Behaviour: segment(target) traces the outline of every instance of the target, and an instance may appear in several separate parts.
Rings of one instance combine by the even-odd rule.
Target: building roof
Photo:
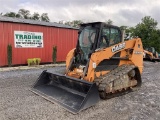
[[[53,22],[47,22],[34,20],[26,19],[17,18],[9,17],[4,16],[0,15],[0,21],[7,22],[19,23],[26,24],[36,25],[47,26],[55,27],[62,28],[75,29],[79,29],[77,28],[66,25]]]

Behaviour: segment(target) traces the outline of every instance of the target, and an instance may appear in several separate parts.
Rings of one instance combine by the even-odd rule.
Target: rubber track
[[[114,80],[119,80],[120,78],[120,76],[127,74],[128,74],[128,72],[137,67],[133,65],[122,65],[112,70],[107,74],[100,77],[94,80],[96,81],[93,81],[97,83],[95,84],[97,84],[100,96],[102,99],[111,98],[118,95],[118,96],[124,94],[124,92],[120,93],[116,94],[118,93],[111,94],[109,95],[107,94],[106,96],[106,91],[105,91],[107,84],[111,84],[109,83],[116,81]],[[125,93],[127,92],[126,90]]]

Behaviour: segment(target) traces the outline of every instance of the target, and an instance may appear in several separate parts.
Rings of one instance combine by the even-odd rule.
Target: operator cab
[[[90,58],[91,54],[95,52],[96,49],[103,49],[109,47],[113,45],[121,42],[122,40],[122,35],[121,31],[118,27],[111,25],[109,25],[105,23],[100,22],[97,22],[93,23],[81,24],[80,31],[79,29],[78,35],[79,33],[78,39],[78,43],[76,49],[75,56],[75,60],[76,64],[79,63],[85,65],[86,65]]]

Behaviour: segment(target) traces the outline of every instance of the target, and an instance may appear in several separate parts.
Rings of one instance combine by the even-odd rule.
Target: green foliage
[[[20,18],[20,15],[14,12],[10,12],[5,14],[4,15],[4,16],[17,18]]]
[[[74,20],[72,21],[67,21],[63,23],[63,21],[59,21],[59,23],[60,23],[74,27],[80,28],[79,27],[81,26],[78,26],[84,22],[80,20]]]
[[[33,60],[34,59],[27,59],[27,62],[28,66],[34,65],[35,64]]]
[[[32,15],[29,10],[23,9],[19,9],[18,13],[12,12],[8,12],[3,15],[4,16],[16,18],[29,19],[42,21],[49,22],[50,20],[47,13],[42,13],[41,16],[38,12],[34,12],[34,14]]]
[[[41,61],[41,59],[40,58],[36,58],[36,64],[39,65]]]
[[[153,47],[157,50],[156,51],[160,52],[160,30],[157,29],[158,22],[149,16],[144,16],[146,17],[142,18],[141,22],[136,25],[135,27],[131,27],[126,30],[127,32],[131,33],[132,36],[137,36],[141,38],[143,43],[143,47],[145,48],[149,47]]]
[[[8,66],[11,67],[12,63],[12,46],[9,44],[8,43],[7,50],[7,54]]]
[[[41,18],[40,17],[41,21],[49,22],[50,20],[47,13],[42,13]]]
[[[57,55],[57,46],[53,46],[52,58],[54,65],[56,63]]]
[[[106,24],[112,25],[113,23],[114,22],[110,19],[109,18],[106,22]]]
[[[28,61],[27,62],[28,66],[35,65],[39,65],[41,61],[41,59],[39,58],[30,58],[26,60]]]
[[[120,29],[123,30],[127,30],[127,26],[120,26]]]
[[[73,27],[79,27],[79,25],[83,23],[81,20],[73,20]]]
[[[18,11],[18,13],[21,17],[22,18],[26,19],[30,19],[30,11],[29,10],[21,9]]]
[[[32,16],[32,19],[35,20],[40,20],[40,16],[39,13],[35,12],[34,13]]]

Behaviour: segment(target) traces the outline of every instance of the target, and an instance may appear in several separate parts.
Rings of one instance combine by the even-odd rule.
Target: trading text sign
[[[14,39],[15,47],[18,48],[43,48],[43,33],[39,32],[35,32],[21,31],[14,31]]]

